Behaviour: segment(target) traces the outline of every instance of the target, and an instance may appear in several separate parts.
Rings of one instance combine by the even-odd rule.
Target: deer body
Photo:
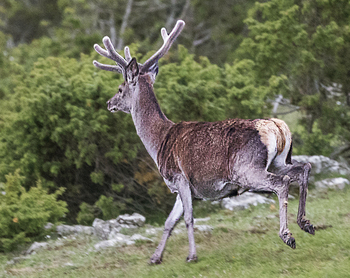
[[[236,195],[248,190],[275,192],[279,199],[280,229],[279,234],[284,243],[295,249],[295,241],[287,227],[287,210],[289,185],[293,181],[297,181],[300,186],[300,197],[297,221],[301,229],[314,235],[314,228],[305,217],[305,206],[308,178],[311,167],[310,163],[302,164],[291,160],[292,146],[292,137],[287,125],[279,119],[271,119],[267,120],[259,119],[254,120],[232,119],[216,122],[188,122],[172,123],[161,110],[153,90],[153,84],[158,71],[157,64],[158,59],[165,54],[181,31],[184,25],[183,21],[179,21],[169,35],[162,29],[164,43],[161,49],[142,65],[137,64],[135,57],[132,60],[127,47],[125,51],[126,59],[122,58],[114,49],[108,38],[103,38],[107,51],[95,44],[96,51],[102,55],[110,58],[117,62],[117,66],[104,65],[94,61],[95,66],[105,70],[116,71],[124,74],[125,82],[119,86],[119,92],[107,102],[109,111],[114,112],[119,110],[131,114],[137,133],[148,152],[156,164],[165,182],[171,191],[178,194],[174,207],[166,221],[163,236],[155,252],[151,258],[151,263],[160,263],[166,242],[172,230],[183,214],[188,232],[189,244],[189,254],[187,261],[197,261],[193,227],[192,199],[196,198],[213,200],[232,195]]]
[[[171,127],[164,139],[159,150],[157,163],[161,174],[165,180],[172,181],[175,175],[183,174],[189,182],[193,196],[202,199],[219,199],[229,195],[237,195],[238,189],[249,189],[254,188],[254,184],[249,183],[246,176],[250,175],[257,176],[256,167],[267,169],[272,161],[279,159],[290,164],[290,156],[286,159],[291,146],[290,133],[285,123],[277,119],[267,120],[254,120],[230,119],[225,121],[213,122],[181,122]],[[286,131],[287,137],[283,132],[283,127]],[[279,144],[279,148],[275,147]]]

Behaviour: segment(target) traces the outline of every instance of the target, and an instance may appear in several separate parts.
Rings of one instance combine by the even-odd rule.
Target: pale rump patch
[[[274,118],[267,120],[260,120],[256,121],[255,126],[259,133],[261,137],[261,141],[265,144],[268,150],[275,145],[276,150],[278,155],[282,153],[287,145],[290,145],[291,139],[291,134],[289,129],[286,123],[279,119]]]

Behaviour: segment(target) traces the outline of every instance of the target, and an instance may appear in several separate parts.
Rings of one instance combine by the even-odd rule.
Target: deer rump
[[[157,161],[160,173],[173,193],[178,191],[173,180],[179,175],[184,175],[189,182],[193,198],[212,200],[237,195],[239,188],[254,189],[254,184],[247,184],[246,175],[256,175],[257,180],[261,171],[267,170],[273,160],[280,155],[279,163],[286,164],[291,164],[291,138],[287,138],[290,132],[287,126],[283,121],[276,119],[265,120],[259,119],[252,120],[236,119],[229,119],[224,121],[212,122],[181,122],[172,126],[166,134],[158,152]]]

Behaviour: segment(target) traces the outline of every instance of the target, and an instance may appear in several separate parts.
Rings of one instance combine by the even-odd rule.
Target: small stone
[[[27,255],[31,254],[35,254],[33,253],[40,249],[46,249],[48,247],[48,243],[46,242],[34,242],[29,249],[25,252]]]
[[[120,243],[117,240],[113,239],[109,240],[104,240],[94,245],[95,250],[97,251],[111,247],[114,247],[118,245]]]
[[[44,226],[45,231],[46,230],[51,230],[54,226],[54,224],[49,222]]]
[[[143,236],[139,234],[133,234],[135,235],[131,236],[130,240],[134,241],[141,240],[139,241],[144,241],[153,242],[153,240]]]
[[[207,218],[196,218],[194,219],[194,223],[201,222],[206,222],[210,220],[210,217],[205,217]]]
[[[215,229],[211,226],[209,225],[195,225],[194,228],[195,231],[205,232],[208,233],[213,231],[211,230]]]
[[[64,264],[64,266],[73,267],[76,265],[72,264],[74,263],[68,262]]]
[[[164,228],[149,228],[145,230],[145,233],[148,235],[156,235],[164,230]]]

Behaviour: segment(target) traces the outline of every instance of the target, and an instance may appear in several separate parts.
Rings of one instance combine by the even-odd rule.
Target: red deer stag
[[[164,42],[161,48],[143,64],[138,64],[135,58],[131,58],[128,47],[125,47],[125,59],[116,52],[109,38],[105,37],[103,41],[106,50],[95,44],[94,48],[99,54],[115,61],[116,65],[107,65],[94,61],[94,65],[100,69],[122,73],[126,79],[119,87],[119,92],[107,102],[109,111],[116,112],[120,110],[126,113],[131,113],[136,130],[145,147],[157,166],[161,175],[172,193],[177,193],[176,201],[172,210],[166,221],[163,236],[157,248],[149,262],[158,264],[162,262],[162,256],[166,242],[175,225],[183,214],[188,233],[189,243],[189,254],[187,261],[197,261],[194,234],[192,199],[196,198],[213,200],[243,193],[248,190],[254,191],[273,192],[278,196],[279,203],[280,225],[279,236],[289,247],[296,248],[296,242],[287,226],[287,212],[289,185],[294,181],[298,181],[300,188],[300,197],[297,221],[301,229],[314,235],[314,228],[310,221],[305,219],[305,206],[309,172],[311,168],[310,163],[302,164],[291,160],[292,146],[292,140],[290,131],[286,123],[278,119],[258,119],[254,120],[238,119],[231,119],[215,122],[187,122],[173,123],[162,112],[156,98],[153,87],[158,70],[158,60],[166,54],[186,24],[180,19],[169,35],[163,27],[161,31]]]

